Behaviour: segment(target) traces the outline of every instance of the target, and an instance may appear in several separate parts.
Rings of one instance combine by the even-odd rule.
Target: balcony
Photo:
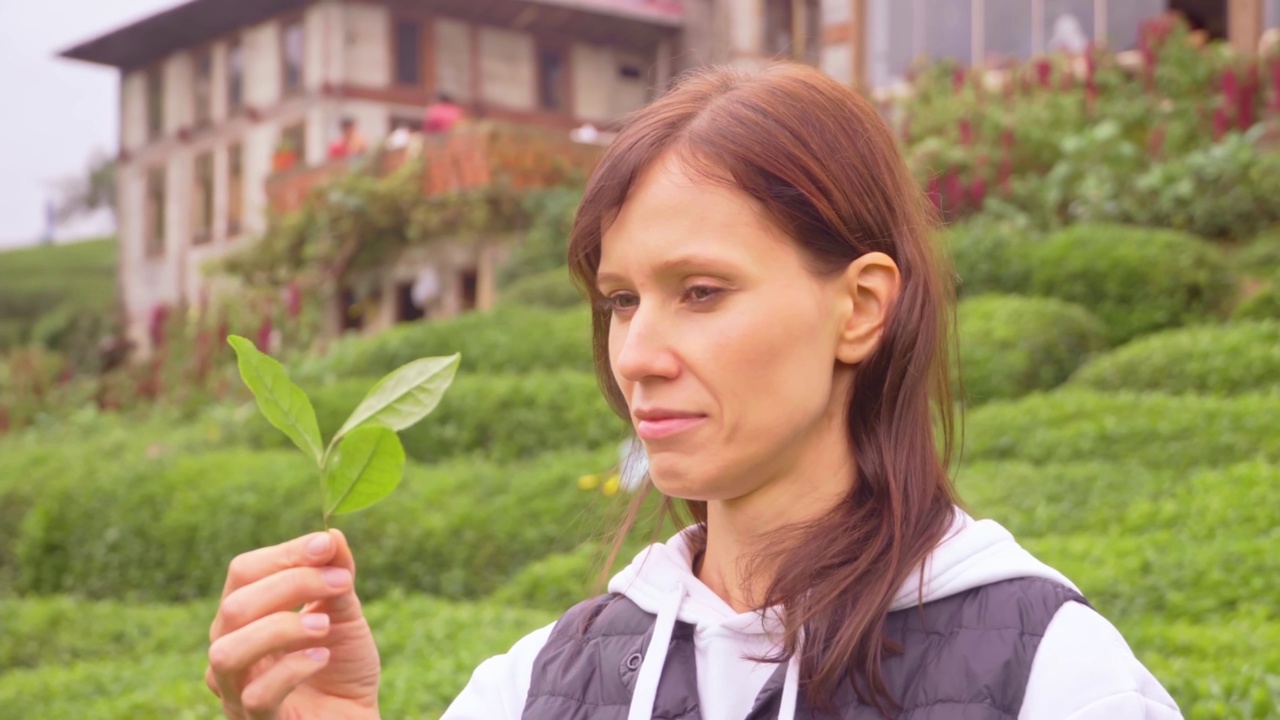
[[[364,170],[386,176],[419,156],[422,160],[421,186],[424,197],[502,187],[517,191],[554,186],[586,177],[593,170],[603,151],[603,145],[573,141],[565,132],[515,125],[486,122],[457,128],[446,134],[413,135],[406,146],[394,148],[384,145],[357,157],[337,159],[316,166],[298,166],[272,174],[267,180],[266,189],[270,208],[274,213],[285,214],[301,209],[311,191],[332,179],[349,172]]]

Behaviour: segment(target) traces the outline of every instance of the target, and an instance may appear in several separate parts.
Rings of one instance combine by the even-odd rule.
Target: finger
[[[337,548],[333,534],[326,532],[309,534],[277,545],[258,549],[241,554],[231,561],[222,594],[223,598],[238,589],[273,574],[289,568],[303,566],[322,566],[329,563]]]
[[[276,711],[286,698],[300,684],[327,664],[329,657],[329,649],[321,647],[316,647],[287,655],[247,686],[240,697],[241,706],[248,714],[249,720],[274,720]]]
[[[222,600],[215,623],[217,633],[210,642],[216,642],[219,638],[242,628],[252,622],[271,614],[298,608],[318,600],[324,600],[345,593],[352,593],[353,577],[346,568],[327,567],[323,568],[292,568],[273,574],[249,586],[238,589]]]
[[[327,613],[335,624],[356,620],[362,617],[361,605],[355,592],[353,583],[352,591],[327,598],[306,608],[307,611]],[[334,529],[330,531],[335,540],[336,548],[330,566],[345,568],[351,572],[354,580],[356,573],[356,564],[352,553],[345,537],[340,530]]]
[[[240,687],[251,668],[266,656],[293,652],[317,644],[329,633],[330,623],[328,616],[321,614],[300,615],[290,612],[280,612],[259,619],[234,632],[222,636],[209,647],[208,658],[215,687]],[[219,675],[227,679],[220,682]]]

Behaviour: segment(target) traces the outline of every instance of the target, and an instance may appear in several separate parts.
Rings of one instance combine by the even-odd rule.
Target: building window
[[[556,112],[568,109],[565,100],[565,89],[566,79],[564,70],[565,66],[563,54],[559,49],[547,48],[541,48],[538,52],[538,60],[537,71],[539,106],[544,110]]]
[[[157,67],[149,70],[146,76],[147,128],[148,139],[155,140],[163,136],[164,124],[164,99],[163,76],[161,68]]]
[[[207,127],[211,124],[212,116],[212,53],[206,49],[195,53],[195,74],[193,90],[194,98],[194,118],[196,129],[202,129]]]
[[[304,56],[304,28],[302,19],[297,19],[285,24],[282,31],[283,92],[286,94],[302,90],[305,57]]]
[[[228,177],[227,220],[227,237],[233,237],[239,233],[242,228],[244,196],[243,156],[242,146],[238,143],[229,146],[227,151]]]
[[[396,84],[408,86],[417,86],[421,84],[422,78],[421,66],[422,62],[421,25],[418,21],[406,19],[397,19],[394,24],[394,53],[395,73],[394,77]]]
[[[156,258],[164,256],[165,246],[166,203],[166,174],[163,167],[156,167],[148,170],[146,182],[146,222],[144,244],[144,250],[146,258]]]
[[[413,290],[414,281],[397,283],[396,290],[397,322],[410,322],[425,318],[424,308],[415,302]]]
[[[233,116],[243,108],[244,100],[244,54],[243,45],[238,39],[230,43],[227,53],[227,92],[228,114]]]
[[[478,271],[474,268],[468,268],[461,271],[459,275],[461,294],[460,292],[461,310],[464,312],[475,310],[478,303]]]
[[[214,211],[214,181],[213,158],[211,153],[207,152],[195,157],[192,209],[193,229],[193,243],[198,244],[208,242],[212,237],[212,222]]]

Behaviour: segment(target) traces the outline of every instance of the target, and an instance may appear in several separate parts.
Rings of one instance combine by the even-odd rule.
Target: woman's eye
[[[686,295],[689,300],[695,303],[705,302],[712,299],[721,292],[720,288],[709,286],[693,286],[686,291]]]
[[[619,312],[633,309],[638,305],[639,299],[636,295],[629,293],[624,293],[620,292],[607,296],[605,300],[606,309],[613,312]]]

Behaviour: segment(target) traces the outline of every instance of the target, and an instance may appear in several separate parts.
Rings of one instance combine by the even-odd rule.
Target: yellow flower
[[[620,485],[620,478],[618,474],[612,474],[604,483],[601,490],[604,495],[608,496],[612,496],[617,493]]]
[[[589,474],[578,477],[577,481],[578,487],[582,490],[586,491],[596,489],[600,484],[600,479],[597,475]]]

